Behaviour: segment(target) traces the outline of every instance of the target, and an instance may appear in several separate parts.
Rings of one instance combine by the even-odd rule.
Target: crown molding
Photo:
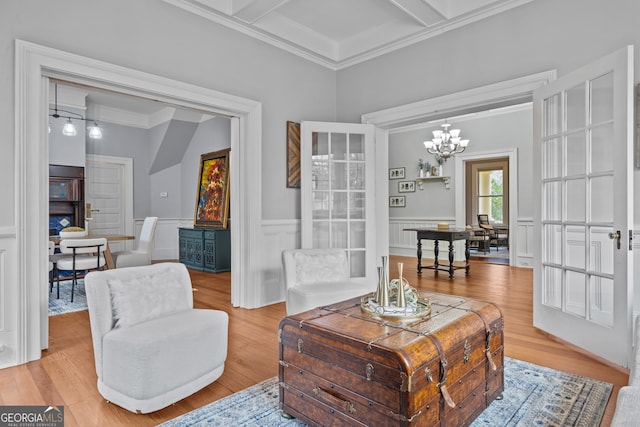
[[[247,23],[207,6],[203,0],[163,0],[163,1],[204,18],[240,32],[308,60],[335,71],[355,65],[408,46],[442,34],[488,17],[528,3],[535,0],[510,0],[494,5],[490,5],[479,10],[466,13],[450,20],[442,24],[419,30],[398,40],[387,43],[376,48],[364,49],[359,54],[354,46],[350,46],[348,50],[353,53],[347,57],[341,58],[338,49],[328,49],[337,52],[331,57],[317,52],[259,29]],[[305,40],[306,44],[318,46],[318,40]]]

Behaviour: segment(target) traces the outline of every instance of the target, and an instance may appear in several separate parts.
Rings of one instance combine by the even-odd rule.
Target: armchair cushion
[[[346,256],[343,252],[314,252],[310,253],[302,252],[297,252],[293,255],[296,267],[296,283],[300,286],[322,282],[335,282],[349,280],[349,273]]]
[[[174,312],[190,308],[188,300],[185,296],[185,292],[190,292],[190,289],[183,287],[180,276],[174,271],[167,268],[151,274],[110,279],[108,281],[116,328],[130,326]]]

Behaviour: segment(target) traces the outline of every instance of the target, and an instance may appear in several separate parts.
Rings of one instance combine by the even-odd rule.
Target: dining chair
[[[63,239],[60,243],[60,250],[61,254],[66,255],[57,259],[57,271],[73,271],[73,276],[71,294],[71,303],[74,299],[74,293],[77,282],[79,271],[98,270],[102,269],[106,263],[104,252],[107,246],[107,238],[87,238],[85,239]],[[59,298],[59,281],[58,279],[57,298]]]
[[[54,277],[56,277],[56,266],[57,260],[54,261],[55,247],[55,243],[49,239],[48,246],[49,262],[49,280],[50,292],[52,291],[53,285]]]
[[[498,251],[501,244],[504,246],[509,247],[508,236],[509,234],[508,227],[501,227],[499,228],[490,223],[489,219],[487,214],[477,214],[478,224],[482,229],[486,230],[489,235],[490,241],[490,245],[494,245]]]
[[[150,265],[151,263],[153,244],[158,217],[145,217],[138,242],[137,248],[129,251],[119,251],[112,253],[116,268]]]

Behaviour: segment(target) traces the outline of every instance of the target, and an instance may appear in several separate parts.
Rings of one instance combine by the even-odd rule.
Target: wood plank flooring
[[[229,351],[225,371],[220,379],[197,393],[163,410],[147,415],[134,414],[105,401],[98,393],[89,322],[88,311],[72,313],[50,317],[50,348],[43,352],[41,360],[15,367],[0,370],[0,405],[64,405],[66,426],[152,426],[180,415],[278,374],[277,330],[279,321],[285,314],[284,302],[252,310],[231,307],[230,299],[230,273],[213,274],[191,271],[196,307],[224,310],[230,314]],[[614,391],[609,401],[602,425],[608,426],[611,420],[619,387],[627,383],[628,373],[606,364],[548,336],[532,326],[532,270],[472,260],[470,276],[465,276],[460,269],[451,281],[447,273],[428,270],[418,277],[415,267],[416,259],[409,257],[390,257],[391,279],[397,275],[397,262],[404,262],[404,277],[416,288],[463,296],[496,303],[503,311],[505,322],[505,355],[541,365],[599,379],[614,384]]]

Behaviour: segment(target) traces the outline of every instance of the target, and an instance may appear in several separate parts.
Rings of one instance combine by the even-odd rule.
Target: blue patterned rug
[[[474,422],[471,427],[526,426],[579,426],[590,427],[599,425],[612,390],[612,384],[556,370],[505,357],[505,388],[502,400],[495,400]],[[206,426],[305,426],[299,420],[283,418],[278,408],[279,399],[278,379],[275,377],[162,424],[163,427]]]
[[[84,284],[84,279],[78,279],[78,281],[74,291],[74,302],[71,304],[71,293],[72,281],[70,280],[60,281],[60,299],[57,298],[57,284],[54,280],[53,290],[49,294],[49,316],[57,315],[72,312],[86,310],[88,309]]]

